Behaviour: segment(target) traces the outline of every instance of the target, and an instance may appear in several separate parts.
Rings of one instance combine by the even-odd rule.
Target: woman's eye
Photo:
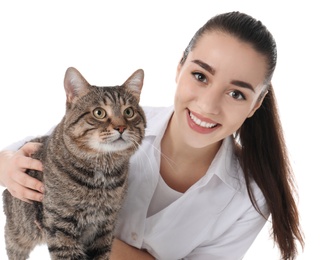
[[[123,113],[125,117],[130,118],[134,116],[134,109],[131,107],[129,107],[125,109]]]
[[[206,83],[207,81],[207,79],[205,75],[201,73],[197,72],[195,72],[191,74],[193,74],[193,75],[196,79],[196,80]]]
[[[244,100],[246,99],[244,95],[239,91],[235,90],[236,91],[231,91],[229,94],[231,97],[237,100]]]
[[[100,108],[95,108],[97,109],[94,109],[93,113],[94,117],[98,118],[96,119],[101,119],[105,118],[107,113],[106,112],[104,109]]]

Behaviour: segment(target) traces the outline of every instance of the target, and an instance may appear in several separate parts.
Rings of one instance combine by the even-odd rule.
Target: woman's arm
[[[132,259],[141,260],[151,260],[155,259],[155,258],[145,251],[135,248],[118,239],[114,239],[111,256],[110,255],[110,260],[134,260]]]
[[[39,161],[31,158],[32,154],[37,151],[40,145],[39,143],[28,143],[23,146],[17,151],[4,151],[0,152],[0,185],[5,186],[12,195],[17,198],[27,202],[36,201],[41,201],[43,197],[43,184],[35,178],[31,177],[24,172],[28,169],[32,169],[35,170],[42,171],[42,163]]]

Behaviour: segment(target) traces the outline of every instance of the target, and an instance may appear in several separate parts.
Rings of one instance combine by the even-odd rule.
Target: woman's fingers
[[[18,152],[14,154],[11,160],[13,161],[11,163],[17,167],[14,168],[19,168],[24,170],[24,171],[28,169],[42,171],[43,169],[42,163],[39,160],[31,158],[32,157],[27,157],[23,154]]]
[[[27,193],[27,194],[31,194],[26,189],[30,189],[28,190],[34,191],[38,191],[39,193],[43,193],[44,191],[43,183],[35,178],[21,171],[18,171],[15,173],[15,177],[14,181],[25,189],[23,190],[22,191],[23,195]]]
[[[3,169],[5,169],[3,175],[5,175],[3,182],[7,188],[10,193],[15,197],[22,200],[27,202],[36,201],[41,201],[43,198],[44,187],[42,182],[26,174],[27,169],[42,171],[43,169],[42,163],[38,160],[31,158],[32,153],[33,154],[40,148],[41,144],[37,143],[28,143],[23,146],[16,152],[8,156]]]
[[[34,153],[40,148],[42,144],[37,142],[28,142],[24,144],[18,151],[22,151],[24,152],[26,156],[30,156]]]
[[[30,202],[34,201],[42,201],[43,199],[43,195],[42,193],[32,189],[26,187],[18,183],[14,183],[9,187],[11,188],[7,188],[10,193],[15,197],[26,202],[32,203]],[[24,175],[26,175],[25,179],[29,179],[24,181],[25,182],[32,182],[36,181],[36,179],[26,174]],[[39,185],[37,184],[33,184],[29,186]]]

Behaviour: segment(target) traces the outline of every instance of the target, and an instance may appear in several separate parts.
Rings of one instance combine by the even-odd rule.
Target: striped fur
[[[33,156],[43,162],[44,173],[29,170],[29,174],[43,181],[45,186],[45,196],[42,203],[29,204],[12,197],[6,189],[3,196],[6,218],[5,235],[7,254],[10,260],[27,259],[30,253],[37,244],[47,243],[51,259],[109,259],[113,237],[113,233],[118,212],[121,207],[127,184],[127,176],[129,159],[141,143],[146,125],[145,115],[139,104],[139,98],[143,82],[144,75],[142,70],[137,70],[122,86],[106,87],[99,87],[91,86],[76,69],[70,68],[66,71],[64,84],[67,96],[66,109],[66,114],[50,136],[46,136],[33,140],[43,143],[42,148]]]

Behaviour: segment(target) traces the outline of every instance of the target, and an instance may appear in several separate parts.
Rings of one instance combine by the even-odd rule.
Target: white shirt
[[[169,187],[164,180],[161,175],[160,175],[157,186],[153,195],[148,209],[147,216],[149,217],[160,211],[182,196],[182,193],[175,190]]]
[[[160,206],[161,210],[154,214],[148,216],[148,210],[157,187],[160,174],[160,142],[173,112],[173,107],[167,108],[145,108],[148,123],[144,140],[138,150],[131,159],[129,173],[129,183],[127,195],[120,213],[116,230],[117,237],[129,244],[139,248],[144,248],[157,259],[170,260],[183,259],[218,260],[236,260],[242,258],[264,225],[266,221],[253,207],[249,198],[241,168],[233,152],[232,137],[226,138],[208,170],[206,174],[183,194],[174,197],[171,203]],[[255,198],[261,211],[265,216],[270,216],[266,204],[265,199],[257,185],[252,181]],[[7,148],[11,150],[18,149],[28,138]],[[156,210],[159,205],[153,206]]]
[[[232,137],[226,138],[205,175],[176,200],[157,213],[147,217],[147,213],[160,176],[160,143],[170,118],[173,112],[173,107],[168,108],[145,108],[148,123],[145,137],[139,149],[132,158],[130,165],[128,193],[118,219],[117,236],[122,240],[138,248],[144,248],[157,259],[171,260],[182,259],[194,259],[209,260],[213,259],[226,260],[236,260],[242,258],[264,225],[266,221],[253,207],[249,198],[241,168],[233,152]],[[265,216],[270,216],[266,204],[265,199],[257,185],[253,181],[251,185],[254,190],[255,198],[261,210]]]

